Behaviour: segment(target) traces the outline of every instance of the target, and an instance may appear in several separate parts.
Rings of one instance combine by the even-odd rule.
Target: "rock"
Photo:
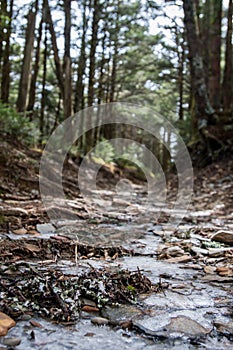
[[[218,267],[217,266],[216,271],[220,276],[233,276],[233,272],[232,268],[230,268],[226,266],[220,266],[222,267]]]
[[[182,256],[181,256],[173,258],[167,259],[166,262],[173,263],[183,263],[187,262],[192,261],[192,256],[188,255],[184,255]]]
[[[211,238],[211,240],[214,241],[221,242],[226,244],[233,245],[233,231],[218,230]]]
[[[103,317],[107,318],[112,325],[117,325],[125,322],[129,322],[133,319],[138,317],[142,315],[142,311],[136,307],[132,305],[121,305],[114,307],[106,306],[102,311],[102,313]]]
[[[17,337],[12,337],[10,338],[4,338],[3,343],[4,345],[9,346],[17,346],[21,343],[21,339]]]
[[[43,224],[38,224],[36,225],[36,229],[40,234],[44,234],[53,233],[55,232],[55,227],[50,223],[47,223]]]
[[[182,297],[175,305],[169,302],[168,305],[165,301],[163,307],[158,307],[159,303],[155,306],[151,307],[155,311],[154,315],[144,315],[133,320],[133,327],[140,329],[143,333],[161,338],[169,338],[167,339],[179,338],[184,335],[184,336],[195,337],[199,335],[201,336],[211,332],[213,327],[211,320],[206,319],[206,306],[209,305],[205,303],[198,304],[197,300],[189,300],[190,296],[180,296]],[[179,295],[173,292],[169,293],[175,298],[179,297]],[[177,311],[172,311],[171,305]],[[198,293],[195,297],[199,298]],[[206,293],[208,298],[210,296]],[[166,299],[162,298],[159,299]]]
[[[124,200],[119,198],[118,200],[118,198],[114,198],[113,203],[112,201],[112,206],[116,207],[120,206],[121,207],[126,207],[130,206],[130,202]]]
[[[208,255],[209,253],[210,252],[206,249],[201,248],[197,247],[192,247],[191,250],[193,252],[197,255]]]
[[[125,330],[127,329],[131,330],[133,326],[132,320],[127,320],[125,321],[121,321],[119,324],[120,327]]]
[[[205,266],[204,268],[204,272],[208,274],[214,274],[216,270],[216,268],[212,266]]]
[[[199,336],[204,335],[210,333],[211,329],[208,329],[204,327],[194,320],[189,317],[185,316],[176,316],[178,317],[171,318],[171,319],[170,323],[166,326],[166,329],[170,332],[176,332],[186,334],[192,336]]]
[[[29,230],[28,233],[29,235],[40,236],[40,233],[35,230]]]
[[[218,331],[219,332],[227,335],[228,334],[233,334],[233,322],[225,323],[219,322],[215,321],[217,322],[214,322],[214,324]]]
[[[81,298],[81,301],[83,306],[88,306],[86,305],[91,306],[96,308],[97,306],[95,302],[89,299],[85,298]]]
[[[42,328],[42,325],[38,322],[34,320],[30,320],[30,324],[34,327],[38,328]]]
[[[1,312],[0,313],[0,336],[5,336],[10,328],[14,327],[16,324],[16,322],[8,316],[5,314]]]
[[[87,305],[85,305],[82,307],[82,311],[89,312],[99,312],[99,308]]]
[[[229,252],[227,251],[232,251],[232,248],[228,247],[229,248],[209,248],[209,256],[212,257],[218,257],[225,256],[225,253]]]
[[[91,319],[91,322],[95,325],[99,325],[97,326],[103,325],[107,325],[109,322],[109,320],[105,318],[99,317],[95,317]]]
[[[28,321],[33,317],[31,315],[27,314],[23,314],[20,318],[20,320],[24,321]]]
[[[231,276],[226,276],[210,275],[206,275],[200,279],[204,282],[213,282],[228,283],[232,283],[233,281],[233,277]]]
[[[18,235],[22,235],[27,234],[28,231],[26,229],[22,228],[21,229],[13,230],[13,233]]]
[[[20,208],[2,208],[1,210],[1,214],[4,216],[28,216],[28,214],[27,210]]]
[[[166,251],[167,255],[168,255],[172,257],[174,257],[181,256],[185,254],[184,250],[182,249],[178,246],[172,246],[168,248],[167,249]]]

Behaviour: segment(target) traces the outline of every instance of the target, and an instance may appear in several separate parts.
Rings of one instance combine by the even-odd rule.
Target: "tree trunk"
[[[72,113],[72,88],[71,67],[70,45],[71,43],[71,0],[64,0],[65,20],[65,26],[64,37],[65,43],[64,64],[64,114],[65,118],[68,118]]]
[[[24,55],[22,67],[20,80],[19,87],[17,105],[17,110],[20,112],[24,112],[26,111],[26,107],[29,87],[31,62],[34,40],[34,33],[35,29],[36,17],[38,6],[38,0],[35,5],[35,7],[34,11],[31,9],[28,14],[28,20],[26,32],[25,42]]]
[[[225,64],[223,81],[222,88],[222,97],[223,109],[224,113],[229,114],[232,112],[233,104],[233,64],[232,59],[233,61],[232,39],[232,11],[233,9],[232,0],[229,0],[228,17],[228,26],[226,39],[225,60]]]
[[[7,17],[7,0],[2,0],[0,3],[0,40],[0,74],[2,71],[2,65],[4,50],[4,46],[3,44],[5,39],[6,33],[5,35],[6,27],[6,22],[5,18]]]
[[[90,58],[89,70],[88,93],[88,106],[92,106],[94,102],[94,86],[95,80],[96,58],[96,49],[98,42],[98,29],[100,17],[100,7],[99,0],[94,0],[93,5],[92,31],[91,37]],[[92,146],[94,143],[94,130],[90,129],[92,130],[90,130],[86,132],[85,148],[85,153],[86,153],[91,150]],[[87,115],[88,120],[87,121],[88,125],[91,125],[92,121],[92,112],[90,111]]]
[[[5,48],[3,58],[2,72],[1,91],[1,98],[2,102],[7,104],[9,100],[10,82],[10,41],[12,28],[11,21],[12,23],[13,7],[13,0],[11,0],[10,3],[10,8],[8,12],[7,13],[8,19],[6,36],[5,43]]]
[[[78,73],[77,79],[76,86],[75,96],[74,111],[77,112],[83,109],[84,109],[85,105],[84,98],[84,77],[86,66],[86,37],[88,21],[86,13],[86,6],[87,8],[86,0],[84,0],[83,7],[82,31],[81,45],[80,54],[78,61],[78,69],[77,73]]]
[[[187,37],[189,52],[190,67],[191,75],[191,79],[192,89],[194,94],[196,107],[196,115],[198,120],[198,124],[199,130],[203,130],[207,126],[215,112],[213,108],[210,103],[208,96],[208,90],[205,81],[205,76],[204,72],[203,61],[200,50],[200,41],[196,29],[194,17],[194,11],[193,0],[183,0],[184,15],[184,19]]]
[[[119,38],[118,39],[119,25],[119,14],[120,8],[119,10],[120,4],[120,0],[118,0],[117,4],[116,13],[115,25],[114,38],[114,50],[112,64],[111,82],[110,85],[110,102],[112,102],[114,101],[116,86],[116,80],[117,64],[118,54],[118,50],[119,42],[118,44]]]
[[[209,35],[209,72],[208,87],[210,103],[217,112],[220,108],[220,98],[221,94],[220,89],[220,71],[221,49],[221,29],[222,7],[222,0],[213,0],[211,4],[211,10],[210,20],[211,22],[209,28],[210,28]]]
[[[94,91],[95,75],[96,55],[96,49],[98,42],[98,27],[100,18],[99,14],[100,8],[99,0],[94,0],[93,7],[92,31],[91,41],[90,56],[89,74],[88,91],[88,106],[92,106],[93,105],[94,97]]]
[[[211,26],[210,17],[210,8],[211,10],[210,4],[211,0],[206,0],[203,6],[203,17],[200,21],[200,25],[199,30],[201,42],[201,49],[203,60],[205,75],[205,81],[207,86],[209,86],[209,74],[210,68],[209,70],[210,64],[210,24]]]
[[[43,65],[43,69],[42,88],[41,106],[40,117],[40,121],[39,125],[40,133],[40,142],[41,144],[43,139],[44,133],[44,119],[45,115],[46,97],[46,85],[47,67],[47,58],[48,54],[47,37],[47,33],[48,29],[47,26],[49,25],[46,25],[45,35],[44,42],[44,50]]]
[[[35,60],[32,77],[31,78],[30,90],[29,95],[29,101],[27,109],[30,113],[31,111],[30,118],[31,120],[32,118],[32,113],[34,108],[36,92],[36,84],[39,70],[40,60],[40,48],[42,36],[43,24],[43,18],[42,18],[39,25],[38,35],[37,42],[36,52],[35,56]]]
[[[54,55],[54,59],[56,71],[57,81],[58,79],[58,84],[61,94],[63,102],[64,104],[64,88],[63,73],[61,64],[59,56],[57,42],[56,35],[52,19],[50,7],[48,1],[49,0],[44,0],[45,16],[45,20],[49,27],[49,29],[51,37],[53,51]]]

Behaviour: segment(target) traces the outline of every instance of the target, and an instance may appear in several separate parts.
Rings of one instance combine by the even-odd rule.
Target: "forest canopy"
[[[118,101],[153,107],[174,124],[188,146],[194,159],[202,165],[232,151],[233,129],[233,104],[232,91],[233,83],[232,58],[232,0],[204,0],[164,1],[134,0],[130,1],[118,0],[62,0],[38,0],[34,1],[2,0],[0,12],[0,112],[1,134],[15,136],[36,146],[43,146],[49,136],[63,120],[89,106]],[[76,145],[76,154],[81,155],[99,140],[114,138],[115,128],[102,127],[85,135]],[[154,140],[148,142],[148,135],[140,133],[140,138],[159,159],[165,170],[170,168],[170,160],[165,147]],[[164,134],[164,141],[170,142],[170,135]]]

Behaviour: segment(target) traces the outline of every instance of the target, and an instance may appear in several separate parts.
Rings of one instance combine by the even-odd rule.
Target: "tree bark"
[[[200,50],[200,42],[195,25],[193,0],[183,0],[184,15],[184,19],[187,37],[189,52],[190,67],[191,75],[191,79],[192,89],[194,94],[196,107],[196,114],[198,122],[198,126],[199,130],[205,129],[210,121],[215,112],[213,108],[210,103],[208,95],[208,89],[205,82],[205,77],[204,70],[203,61]]]
[[[115,93],[116,87],[116,80],[117,68],[118,50],[119,42],[118,44],[119,38],[118,40],[119,22],[119,12],[120,0],[118,0],[117,4],[116,13],[115,25],[114,40],[114,50],[112,62],[112,71],[111,75],[110,92],[110,102],[114,102]]]
[[[65,26],[64,37],[65,43],[64,64],[64,114],[65,118],[68,118],[72,113],[72,88],[71,67],[71,57],[70,52],[71,46],[70,48],[71,42],[71,0],[64,0],[65,20]]]
[[[1,98],[2,102],[7,104],[9,101],[10,81],[10,41],[12,29],[12,25],[11,25],[13,13],[13,0],[11,0],[10,3],[10,8],[7,12],[8,19],[6,35],[5,42],[5,47],[3,57],[2,73],[1,90]]]
[[[88,106],[92,106],[93,105],[94,97],[94,91],[95,75],[96,55],[96,49],[98,42],[98,27],[100,18],[99,14],[100,10],[100,7],[99,0],[94,0],[93,7],[92,31],[91,41],[90,56],[89,74],[88,91]]]
[[[78,61],[78,69],[77,73],[78,73],[77,79],[76,86],[75,96],[74,111],[77,112],[83,109],[84,109],[85,105],[84,98],[84,77],[86,66],[86,35],[87,31],[88,19],[86,13],[86,6],[87,8],[86,0],[84,0],[83,7],[82,29],[81,47],[80,51],[80,55]]]
[[[44,119],[45,115],[46,97],[46,85],[47,67],[47,55],[48,57],[47,32],[48,31],[47,24],[45,31],[44,46],[43,65],[43,69],[42,88],[41,106],[40,117],[40,121],[39,125],[40,133],[40,142],[41,144],[44,136]]]
[[[209,96],[210,102],[215,110],[219,111],[220,107],[221,91],[220,80],[220,76],[221,46],[221,30],[222,8],[222,0],[213,0],[211,4],[210,26],[209,35],[209,73],[208,86]]]
[[[30,76],[31,61],[34,41],[34,35],[36,19],[36,16],[38,8],[38,0],[36,2],[34,11],[31,9],[28,14],[28,20],[26,32],[25,42],[24,55],[22,67],[18,93],[17,108],[18,112],[24,112],[26,111],[26,107],[28,95]]]
[[[30,90],[29,95],[29,101],[27,109],[30,113],[31,111],[30,118],[31,120],[32,118],[32,113],[34,108],[36,92],[36,84],[39,71],[40,61],[40,48],[42,36],[43,24],[43,17],[40,22],[39,27],[38,34],[36,51],[35,56],[35,60],[32,77],[31,78]]]
[[[232,39],[232,13],[233,9],[232,0],[229,0],[228,15],[228,24],[226,40],[225,59],[225,64],[223,80],[222,89],[222,97],[223,109],[224,113],[229,114],[231,111],[232,113],[233,105],[233,64],[232,59],[233,61]]]
[[[57,79],[58,80],[58,84],[61,94],[63,102],[64,104],[64,89],[63,72],[62,67],[59,56],[57,42],[56,35],[55,31],[51,14],[50,6],[49,5],[48,0],[44,0],[45,20],[49,27],[50,35],[51,35],[52,47],[53,49],[55,66]]]

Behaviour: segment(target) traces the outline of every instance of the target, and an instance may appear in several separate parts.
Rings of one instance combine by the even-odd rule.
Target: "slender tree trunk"
[[[29,87],[30,77],[30,71],[32,54],[34,41],[34,35],[36,19],[36,16],[38,8],[38,0],[36,2],[34,11],[31,9],[28,14],[28,21],[27,25],[25,42],[24,55],[22,67],[20,80],[19,87],[17,105],[17,110],[20,112],[24,112],[26,111],[26,107]]]
[[[184,88],[184,66],[185,58],[184,39],[184,31],[181,35],[183,36],[180,38],[180,34],[177,30],[176,35],[176,40],[178,59],[178,81],[179,101],[179,113],[178,111],[179,116],[179,120],[183,120],[184,118],[183,108]]]
[[[42,36],[43,26],[43,19],[41,19],[39,26],[38,34],[36,51],[35,56],[35,60],[32,77],[31,78],[30,90],[29,95],[29,101],[27,109],[30,113],[31,111],[30,118],[32,118],[35,101],[36,91],[36,84],[39,71],[40,61],[40,49]]]
[[[44,123],[45,115],[46,97],[46,85],[47,67],[47,58],[48,54],[47,37],[47,33],[48,29],[46,24],[45,36],[44,41],[44,48],[43,65],[43,69],[42,88],[41,106],[40,117],[40,123],[39,127],[40,131],[40,142],[42,142],[44,135]]]
[[[232,112],[233,104],[233,64],[232,59],[233,61],[232,39],[232,15],[233,7],[232,0],[229,0],[228,17],[228,26],[226,39],[225,60],[225,64],[223,80],[222,89],[222,97],[223,109],[224,113],[228,114]]]
[[[99,75],[98,88],[98,104],[101,104],[103,100],[104,92],[104,68],[106,61],[105,55],[106,49],[106,37],[107,39],[106,25],[103,30],[104,30],[104,34],[102,38],[102,49],[101,58]]]
[[[93,9],[92,30],[91,42],[90,55],[89,75],[88,90],[88,106],[92,106],[94,101],[94,90],[95,76],[96,56],[96,49],[98,42],[98,28],[99,24],[100,16],[99,17],[100,7],[99,0],[94,0],[93,5]]]
[[[88,92],[88,106],[92,106],[94,102],[94,87],[95,81],[96,59],[96,50],[98,42],[98,31],[100,16],[100,7],[99,0],[93,0],[93,7],[92,30],[91,38],[90,57],[89,71]],[[94,144],[94,130],[90,130],[86,133],[85,148],[85,152],[87,152],[91,149],[93,144]],[[91,112],[87,114],[88,119],[87,121],[88,125],[91,125],[92,121],[92,112],[90,111]]]
[[[80,55],[78,61],[78,69],[77,73],[78,73],[75,92],[75,96],[74,111],[77,112],[83,109],[84,109],[85,105],[84,98],[84,77],[86,66],[86,37],[88,21],[86,13],[86,6],[87,8],[86,0],[84,0],[83,7],[82,29],[81,47],[80,51]]]
[[[203,6],[203,17],[200,21],[200,29],[199,31],[201,43],[201,49],[203,60],[205,76],[205,81],[207,86],[209,86],[210,56],[210,24],[211,26],[210,18],[211,8],[210,4],[211,0],[206,0]]]
[[[0,74],[2,71],[2,64],[4,51],[4,47],[3,43],[4,43],[6,27],[6,23],[5,19],[7,16],[7,0],[2,0],[0,3],[0,15],[1,13],[0,20]]]
[[[72,88],[71,67],[71,57],[70,53],[71,35],[71,0],[64,0],[65,20],[65,30],[64,35],[65,43],[64,64],[64,114],[65,118],[68,118],[72,113]]]
[[[222,0],[212,0],[211,6],[212,12],[210,17],[211,23],[210,22],[209,41],[209,72],[208,87],[210,103],[217,112],[220,108],[220,99],[221,95],[220,80],[220,71],[221,49],[221,29],[222,7]]]
[[[61,94],[63,102],[64,104],[64,89],[63,72],[62,67],[59,56],[57,42],[56,35],[55,31],[51,14],[50,6],[49,5],[48,0],[44,0],[45,14],[45,20],[49,27],[49,29],[51,36],[52,46],[54,55],[54,59],[56,71],[57,81],[58,79],[58,84]]]
[[[8,13],[7,11],[8,20],[6,36],[6,40],[4,53],[3,58],[2,74],[1,89],[1,98],[2,102],[7,104],[9,100],[10,82],[10,42],[12,27],[11,23],[13,14],[13,0],[11,0],[10,3],[10,8]]]
[[[120,0],[118,0],[117,4],[116,13],[115,25],[114,40],[114,50],[112,64],[112,70],[110,88],[110,102],[112,102],[114,101],[116,86],[116,80],[117,66],[118,54],[118,50],[119,42],[118,44],[119,39],[118,36],[119,26],[119,22]]]

